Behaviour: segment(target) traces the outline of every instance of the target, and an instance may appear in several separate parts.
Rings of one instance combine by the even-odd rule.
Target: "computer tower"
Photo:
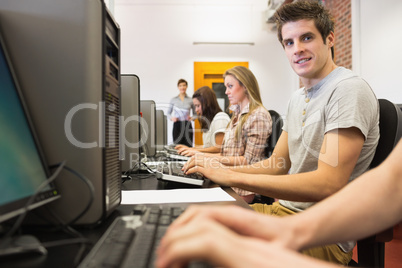
[[[66,223],[73,223],[79,225],[93,225],[103,220],[121,203],[121,163],[119,157],[120,75],[120,31],[119,26],[108,11],[102,0],[0,0],[0,28],[3,34],[34,124],[40,141],[44,148],[44,154],[50,164],[57,164],[64,160],[71,171],[63,170],[55,182],[62,196],[59,200],[50,204],[50,208]],[[86,177],[90,183],[84,183]],[[50,214],[45,216],[51,219]]]
[[[121,74],[121,108],[122,112],[121,119],[121,139],[120,137],[121,145],[122,173],[124,173],[135,168],[140,161],[140,149],[143,144],[140,133],[140,123],[141,119],[140,114],[140,81],[138,76],[133,74]]]

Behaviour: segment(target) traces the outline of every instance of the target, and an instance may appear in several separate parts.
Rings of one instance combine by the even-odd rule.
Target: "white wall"
[[[353,63],[354,71],[358,72],[372,87],[378,98],[385,98],[397,103],[402,103],[402,65],[402,1],[398,0],[388,0],[384,1],[370,0],[352,0],[352,7],[356,7],[352,16],[355,31],[352,32],[354,49],[353,53],[354,59]]]
[[[272,25],[266,24],[264,14],[267,4],[266,0],[150,0],[115,0],[114,15],[121,28],[121,67],[122,73],[133,73],[139,76],[141,83],[141,99],[153,99],[159,104],[168,103],[173,96],[178,94],[177,84],[178,78],[185,78],[189,83],[188,94],[192,94],[194,88],[193,79],[193,62],[198,61],[248,61],[250,69],[254,72],[259,82],[264,105],[268,109],[277,110],[281,115],[285,113],[287,102],[291,93],[298,86],[298,79],[290,68],[282,48],[277,40],[276,32],[271,30]],[[193,42],[252,42],[256,45],[193,45]]]
[[[114,15],[121,28],[121,73],[135,73],[141,78],[141,99],[153,99],[162,109],[177,92],[176,82],[180,78],[185,78],[189,83],[189,96],[193,91],[193,62],[198,61],[249,61],[249,66],[259,80],[263,102],[266,108],[276,110],[283,116],[286,112],[286,105],[291,93],[298,87],[298,79],[289,66],[282,48],[276,38],[276,32],[271,30],[272,25],[265,23],[266,0],[114,0]],[[371,84],[378,98],[387,98],[396,103],[402,103],[401,84],[399,80],[402,75],[401,65],[402,55],[400,49],[402,41],[402,0],[352,0],[353,69]],[[254,46],[242,45],[193,45],[193,42],[254,42]],[[171,132],[171,122],[169,128],[169,136]]]

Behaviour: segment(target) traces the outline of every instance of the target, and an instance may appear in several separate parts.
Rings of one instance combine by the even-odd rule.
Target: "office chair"
[[[269,110],[270,116],[271,114],[272,124],[272,132],[270,136],[268,137],[264,153],[266,158],[269,158],[272,154],[278,140],[281,134],[283,125],[283,120],[281,116],[275,111],[273,110]],[[258,203],[271,204],[274,202],[274,198],[269,197],[257,194],[255,198],[252,203]]]
[[[397,105],[385,99],[379,99],[380,111],[379,127],[380,129],[380,139],[373,159],[370,165],[370,169],[376,167],[383,162],[393,149],[402,136],[402,111]],[[393,238],[393,228],[390,228],[382,232],[361,240],[357,241],[358,262],[357,267],[384,267],[385,242],[390,242]],[[351,265],[356,266],[356,262],[352,262]]]
[[[272,132],[270,136],[268,137],[267,141],[267,145],[265,149],[265,155],[268,159],[272,154],[272,153],[281,134],[283,125],[283,121],[281,116],[275,111],[273,110],[269,110],[270,116],[271,114],[272,124]]]

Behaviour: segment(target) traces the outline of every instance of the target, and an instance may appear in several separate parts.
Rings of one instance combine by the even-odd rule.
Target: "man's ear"
[[[335,43],[335,37],[334,32],[331,31],[329,35],[327,37],[328,46],[331,47],[333,47]]]

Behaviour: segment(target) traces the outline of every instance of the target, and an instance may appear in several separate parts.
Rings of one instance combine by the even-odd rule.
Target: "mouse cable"
[[[58,222],[61,222],[63,227],[69,226],[73,224],[78,220],[84,215],[85,215],[93,203],[94,201],[95,190],[93,185],[92,183],[87,177],[73,169],[67,166],[64,166],[64,170],[65,169],[73,174],[81,180],[86,184],[89,191],[89,200],[87,204],[81,213],[80,213],[74,218],[67,223],[63,223],[60,218]],[[49,168],[54,168],[58,165],[54,165]],[[52,214],[55,215],[55,213]]]

